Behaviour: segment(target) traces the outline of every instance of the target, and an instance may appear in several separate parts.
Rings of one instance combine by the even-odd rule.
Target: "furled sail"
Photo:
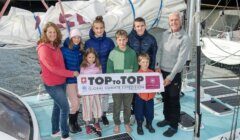
[[[117,29],[124,29],[129,32],[132,28],[132,25],[134,18],[133,14],[134,12],[136,17],[143,17],[146,21],[149,29],[157,19],[159,22],[157,26],[163,28],[168,28],[167,20],[168,14],[174,11],[181,11],[187,8],[184,0],[158,0],[160,1],[152,0],[132,0],[132,7],[129,0],[92,0],[88,1],[74,1],[62,2],[62,6],[64,10],[64,17],[61,13],[61,6],[57,2],[55,6],[51,6],[45,13],[33,13],[27,10],[20,9],[12,6],[8,15],[3,17],[0,21],[0,42],[6,44],[11,44],[30,45],[35,46],[36,42],[39,38],[42,29],[45,23],[51,21],[55,23],[60,27],[65,39],[68,35],[68,28],[79,28],[83,34],[83,38],[88,38],[88,33],[92,22],[97,15],[102,15],[105,22],[106,31],[109,36],[113,36]],[[66,19],[68,24],[66,24],[65,19]]]

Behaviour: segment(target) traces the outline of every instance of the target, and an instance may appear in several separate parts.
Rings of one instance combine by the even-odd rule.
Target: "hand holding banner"
[[[163,80],[162,75],[156,72],[150,72],[152,73],[147,72],[149,73],[121,73],[101,74],[80,74],[77,79],[78,83],[78,90],[80,95],[106,94],[125,93],[145,93],[158,92],[162,92],[164,91]]]

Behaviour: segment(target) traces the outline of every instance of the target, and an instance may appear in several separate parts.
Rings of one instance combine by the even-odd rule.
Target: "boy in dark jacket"
[[[133,25],[134,26],[132,31],[131,32],[128,37],[128,44],[137,54],[138,55],[143,53],[147,53],[148,54],[150,58],[150,62],[149,67],[151,70],[155,70],[155,61],[157,49],[158,48],[156,40],[151,34],[150,35],[146,29],[146,24],[145,20],[141,17],[139,17],[135,19]],[[131,123],[129,124],[133,125],[135,121],[134,114],[134,102],[136,94],[135,96],[134,94],[132,105],[132,110]]]

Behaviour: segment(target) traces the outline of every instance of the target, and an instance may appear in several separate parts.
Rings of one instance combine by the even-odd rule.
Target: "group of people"
[[[162,135],[169,137],[173,136],[178,131],[178,124],[180,117],[180,101],[179,96],[181,88],[181,72],[187,60],[188,55],[190,51],[191,42],[188,36],[182,28],[181,19],[179,12],[175,12],[169,15],[169,23],[170,29],[164,32],[164,39],[157,44],[156,40],[146,29],[146,24],[144,19],[139,17],[134,20],[133,29],[128,36],[126,31],[121,29],[117,31],[115,35],[116,39],[116,46],[111,38],[106,36],[105,25],[102,16],[97,16],[93,23],[89,33],[90,38],[84,44],[81,38],[81,32],[77,29],[70,30],[70,36],[64,42],[62,47],[61,45],[62,35],[57,26],[51,22],[47,23],[43,29],[43,33],[38,43],[37,51],[41,69],[41,78],[47,91],[54,101],[51,121],[52,123],[52,136],[55,137],[61,136],[62,140],[70,140],[69,132],[74,133],[81,132],[82,129],[77,122],[80,105],[80,98],[82,103],[82,114],[85,125],[86,133],[90,135],[93,131],[91,127],[90,121],[93,121],[93,126],[97,132],[102,130],[99,121],[101,119],[104,125],[110,124],[106,115],[109,107],[108,101],[109,94],[82,95],[78,93],[76,77],[80,74],[118,73],[126,73],[137,72],[141,73],[150,72],[158,72],[162,73],[164,80],[165,92],[162,93],[164,106],[163,108],[164,120],[157,123],[157,127],[163,127],[168,125],[169,127]],[[142,126],[145,117],[146,121],[146,127],[151,134],[155,132],[152,122],[154,118],[154,99],[155,93],[121,93],[117,94],[112,94],[113,102],[113,120],[115,125],[114,129],[114,133],[120,133],[120,112],[123,105],[124,124],[126,132],[131,133],[130,119],[134,115],[137,123],[137,132],[140,136],[144,134]]]

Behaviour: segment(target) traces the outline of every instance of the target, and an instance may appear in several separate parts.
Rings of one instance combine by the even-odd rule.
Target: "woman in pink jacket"
[[[63,58],[62,53],[60,49],[60,45],[62,37],[61,33],[57,26],[53,23],[52,22],[48,22],[43,29],[42,35],[39,41],[38,42],[38,46],[37,51],[40,65],[41,69],[41,77],[43,82],[46,89],[46,90],[53,99],[54,102],[51,122],[52,120],[52,135],[53,137],[62,136],[61,140],[70,140],[69,133],[69,128],[67,123],[69,111],[69,106],[65,90],[66,92],[65,84],[67,76],[68,77],[76,77],[80,74],[76,71],[70,71],[65,69],[64,61]],[[60,131],[60,127],[61,129],[61,134]]]

